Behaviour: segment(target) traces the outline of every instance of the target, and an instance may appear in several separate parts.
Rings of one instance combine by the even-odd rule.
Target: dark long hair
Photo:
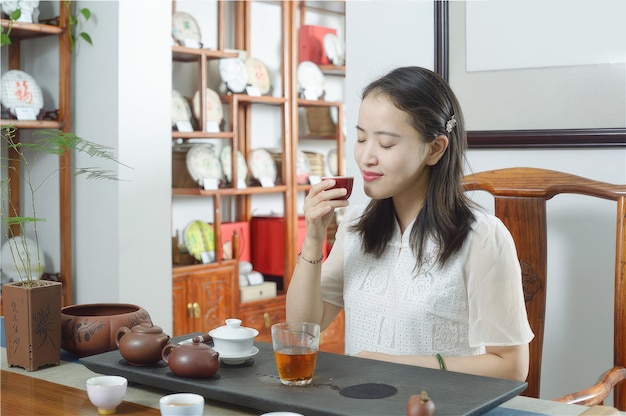
[[[423,260],[425,242],[430,235],[438,246],[438,261],[441,266],[455,253],[459,250],[468,234],[475,217],[472,211],[473,201],[463,192],[462,181],[467,141],[463,115],[456,97],[447,82],[436,73],[421,67],[402,67],[392,71],[368,85],[362,92],[363,99],[372,93],[381,94],[386,97],[399,109],[407,114],[411,124],[427,143],[432,141],[439,135],[447,135],[449,142],[448,147],[438,163],[431,168],[430,179],[424,203],[411,231],[410,243],[418,262],[417,267]],[[396,219],[392,198],[378,200],[371,200],[360,219],[351,229],[362,235],[364,251],[377,257],[382,255],[391,239]],[[448,132],[446,128],[453,115],[456,123]]]

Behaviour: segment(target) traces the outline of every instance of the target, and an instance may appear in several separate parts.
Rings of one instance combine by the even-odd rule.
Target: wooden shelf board
[[[260,194],[279,193],[286,192],[287,188],[285,185],[277,185],[279,186],[271,187],[252,186],[243,189],[227,188],[221,188],[217,190],[205,190],[198,188],[172,188],[172,195],[212,196],[217,194],[224,195],[245,195]]]
[[[339,66],[330,64],[326,64],[324,65],[319,65],[319,67],[323,74],[331,75],[344,76],[345,76],[346,67],[343,65]]]
[[[308,135],[299,135],[298,139],[301,140],[330,140],[334,141],[338,139],[336,135],[316,135],[310,134]]]
[[[298,105],[302,107],[341,107],[344,103],[337,101],[312,100],[303,99],[299,98],[298,101]]]
[[[239,262],[236,260],[224,260],[205,264],[198,263],[200,264],[177,265],[173,265],[173,270],[179,272],[191,272],[221,267],[225,265],[233,264]]]
[[[184,132],[172,131],[172,139],[199,139],[197,138],[204,139],[230,139],[234,137],[233,132],[226,132],[212,133],[199,131],[189,132]]]
[[[252,96],[245,94],[236,94],[235,96],[239,103],[253,103],[273,105],[280,105],[285,104],[287,100],[283,97],[263,96]],[[221,99],[226,100],[233,99],[234,96],[225,96]]]
[[[12,125],[17,128],[24,129],[62,129],[63,125],[63,122],[55,120],[28,120],[6,119],[1,119],[0,125],[3,127]]]
[[[189,62],[196,61],[203,58],[208,59],[236,58],[238,54],[234,52],[227,52],[216,50],[200,48],[200,49],[174,45],[172,48],[172,57],[174,61],[185,62]]]
[[[19,22],[13,22],[12,29],[10,36],[12,40],[21,40],[54,35],[59,35],[64,33],[64,29],[58,26],[46,24]],[[1,19],[1,24],[4,29],[8,29],[10,22],[8,19]]]

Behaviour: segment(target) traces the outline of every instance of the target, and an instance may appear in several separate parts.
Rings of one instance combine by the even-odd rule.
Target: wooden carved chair
[[[614,302],[613,367],[599,377],[597,384],[587,389],[558,398],[553,400],[590,406],[602,403],[614,389],[614,407],[626,411],[626,381],[626,343],[626,185],[614,185],[556,171],[522,167],[495,170],[471,174],[464,178],[465,190],[483,190],[493,195],[495,203],[495,213],[509,229],[516,243],[519,258],[522,268],[525,299],[529,320],[536,337],[530,344],[530,367],[527,390],[522,394],[532,397],[539,397],[546,302],[547,260],[547,239],[546,202],[557,194],[570,193],[616,201],[617,223],[615,262]]]

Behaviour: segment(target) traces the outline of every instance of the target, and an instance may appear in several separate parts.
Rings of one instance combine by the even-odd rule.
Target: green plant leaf
[[[3,222],[8,226],[17,225],[21,225],[27,223],[46,222],[46,218],[28,217],[15,216],[13,217],[5,217],[3,218]]]
[[[91,11],[87,8],[83,8],[80,10],[80,14],[84,17],[86,21],[90,19],[91,15]]]
[[[5,33],[1,33],[0,36],[0,45],[10,45],[12,44],[9,36]]]
[[[78,18],[76,16],[72,15],[69,16],[69,21],[70,25],[75,26],[76,26],[78,22]]]
[[[18,20],[21,16],[21,9],[18,8],[11,13],[9,17],[10,20],[14,21]]]
[[[88,43],[91,45],[93,45],[91,37],[87,33],[83,32],[81,32],[79,36],[83,39]]]

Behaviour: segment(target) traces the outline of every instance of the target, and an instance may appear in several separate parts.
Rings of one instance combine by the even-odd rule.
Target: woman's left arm
[[[528,344],[513,346],[487,346],[485,354],[466,357],[442,357],[446,370],[490,377],[523,381],[527,379],[529,364],[529,357]],[[438,369],[441,367],[437,356],[395,355],[363,351],[354,356],[363,358],[374,359],[402,364]]]

